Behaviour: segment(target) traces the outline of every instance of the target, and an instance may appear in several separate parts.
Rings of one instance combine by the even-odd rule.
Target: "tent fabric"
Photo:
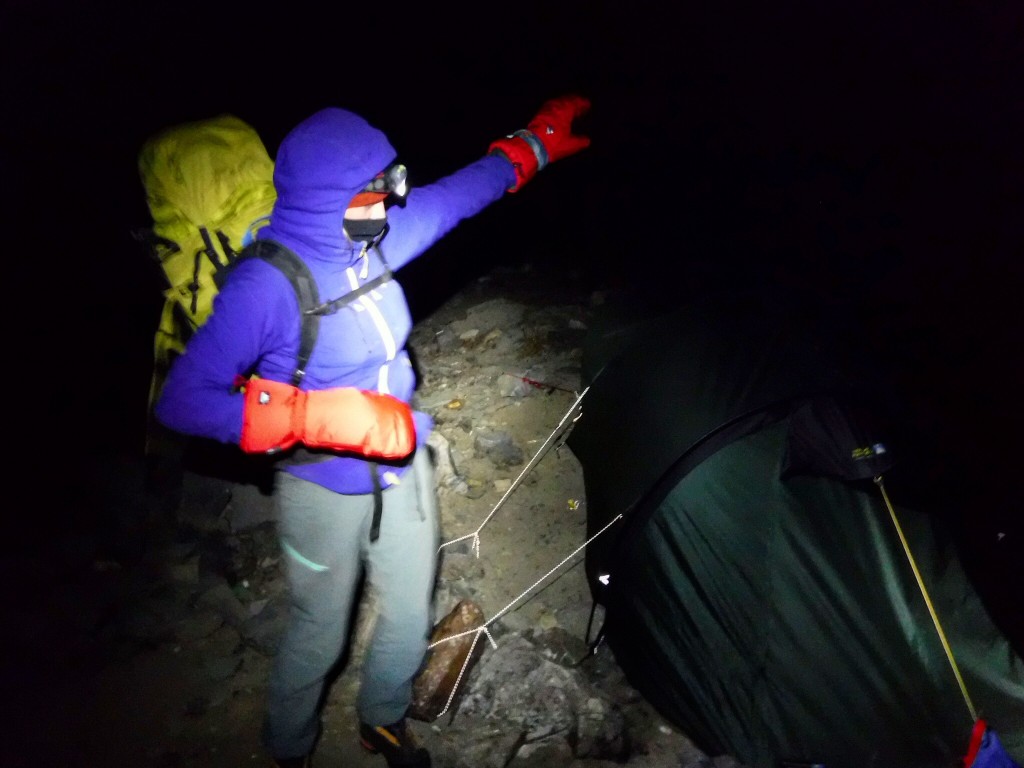
[[[606,607],[606,639],[634,687],[709,754],[730,753],[753,768],[773,768],[784,761],[848,768],[897,765],[908,768],[954,765],[966,754],[972,719],[879,490],[869,479],[880,468],[898,475],[899,455],[867,456],[880,464],[853,467],[853,478],[841,479],[850,450],[874,443],[875,428],[836,404],[877,402],[887,421],[882,378],[869,370],[862,355],[835,355],[816,335],[819,327],[789,306],[736,297],[623,324],[596,326],[597,339],[588,346],[591,391],[568,443],[583,465],[590,535],[621,514],[624,518],[588,547],[586,567],[594,598]],[[1024,753],[1024,665],[991,622],[958,561],[954,545],[936,515],[899,505],[896,510],[975,706],[986,715],[1010,755]],[[825,437],[805,439],[815,423]],[[816,465],[814,445],[827,456]]]

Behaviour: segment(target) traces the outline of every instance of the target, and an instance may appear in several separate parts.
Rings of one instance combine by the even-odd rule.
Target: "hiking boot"
[[[371,726],[364,723],[360,723],[360,740],[363,747],[370,752],[382,754],[385,758],[389,768],[430,768],[431,764],[429,752],[417,744],[412,733],[408,730],[405,718],[393,724],[385,726]]]

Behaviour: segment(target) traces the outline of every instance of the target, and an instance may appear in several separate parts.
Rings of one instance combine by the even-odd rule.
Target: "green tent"
[[[899,424],[900,407],[866,354],[832,332],[808,304],[746,294],[670,309],[647,305],[642,313],[609,313],[592,327],[584,352],[585,399],[568,443],[583,466],[588,512],[587,574],[594,600],[605,609],[601,635],[636,689],[708,754],[731,754],[752,768],[819,764],[832,768],[952,766],[964,756],[976,716],[986,720],[1018,763],[1024,756],[1024,663],[990,618],[963,568],[942,518],[912,504],[912,483],[902,481],[901,469],[915,460]]]

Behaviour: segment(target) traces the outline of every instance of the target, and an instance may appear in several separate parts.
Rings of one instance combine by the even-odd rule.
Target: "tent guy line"
[[[480,532],[493,517],[520,484],[525,477],[546,453],[553,440],[563,432],[567,421],[578,408],[589,390],[588,386],[579,395],[552,432],[496,504],[491,511],[476,530],[472,532],[443,543],[439,546],[438,551],[446,547],[467,539],[473,539],[472,549],[478,558],[480,554]],[[581,412],[572,419],[573,424],[582,416]]]

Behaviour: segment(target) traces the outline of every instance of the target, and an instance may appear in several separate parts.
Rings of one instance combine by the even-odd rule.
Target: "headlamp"
[[[394,163],[375,177],[364,189],[365,192],[386,192],[403,198],[407,191],[407,167],[400,163]]]
[[[381,201],[390,196],[404,198],[408,191],[407,176],[407,169],[405,165],[397,162],[392,164],[378,174],[357,194],[352,199],[347,207],[355,207],[374,204]]]

